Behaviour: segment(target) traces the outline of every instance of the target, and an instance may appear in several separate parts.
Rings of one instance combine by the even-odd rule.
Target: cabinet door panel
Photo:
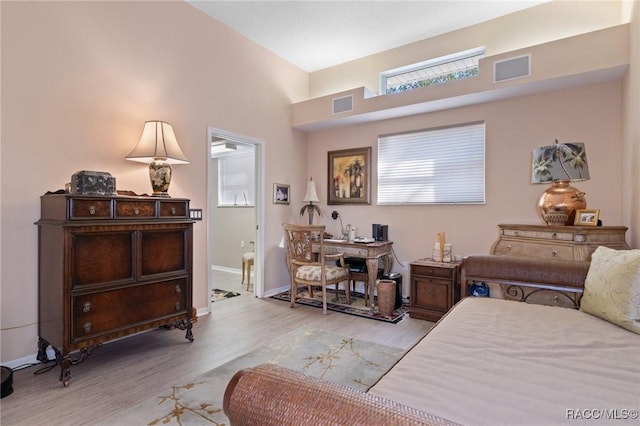
[[[132,326],[140,325],[160,319],[177,315],[186,314],[191,310],[187,306],[188,295],[187,278],[179,279],[144,285],[140,285],[96,293],[74,296],[72,303],[72,341],[94,337],[98,335]]]
[[[71,256],[72,286],[79,286],[112,282],[123,280],[133,280],[134,274],[132,248],[134,231],[127,231],[123,232],[101,233],[72,233]]]
[[[176,229],[174,230],[146,230],[141,232],[141,275],[144,276],[175,271],[183,271],[186,267],[186,229]]]
[[[421,307],[439,310],[445,312],[449,309],[449,294],[450,282],[448,281],[429,278],[416,277],[415,280],[416,293],[414,302],[417,307]]]

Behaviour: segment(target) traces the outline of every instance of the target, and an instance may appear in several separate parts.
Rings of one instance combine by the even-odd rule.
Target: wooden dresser
[[[629,249],[625,239],[627,228],[623,226],[605,226],[601,227],[589,226],[562,226],[499,224],[499,238],[494,243],[491,249],[491,254],[574,260],[590,260],[591,255],[599,245],[617,249]]]
[[[70,366],[83,360],[94,347],[111,340],[161,326],[175,327],[186,331],[186,338],[192,342],[192,232],[193,221],[189,219],[189,200],[172,198],[115,196],[89,196],[62,194],[49,194],[41,197],[41,218],[38,222],[39,264],[39,287],[38,360],[47,361],[46,349],[51,345],[61,370],[60,379],[66,387],[71,379]]]
[[[449,263],[433,261],[426,259],[410,262],[410,306],[409,313],[410,317],[432,321],[438,321],[460,298],[460,263],[456,262]]]

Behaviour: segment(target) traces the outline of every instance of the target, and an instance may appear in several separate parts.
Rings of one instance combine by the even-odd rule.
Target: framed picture
[[[289,193],[290,195],[290,186],[285,184],[275,183],[273,185],[273,204],[290,204]]]
[[[597,226],[599,214],[599,209],[580,209],[576,211],[574,225]]]
[[[334,151],[328,151],[328,205],[345,204],[370,204],[371,157],[371,147],[358,148]]]

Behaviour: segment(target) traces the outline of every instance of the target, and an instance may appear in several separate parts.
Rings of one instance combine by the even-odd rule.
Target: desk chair
[[[285,239],[287,246],[287,261],[289,269],[291,282],[291,307],[294,308],[298,285],[305,285],[312,296],[312,286],[320,286],[322,290],[323,302],[323,315],[327,313],[327,285],[336,284],[336,294],[339,284],[343,283],[348,304],[352,303],[349,288],[349,270],[345,265],[343,253],[331,254],[325,254],[323,236],[325,229],[325,225],[305,225],[283,224]],[[335,264],[338,259],[339,265]],[[314,245],[317,247],[314,252]]]
[[[242,255],[242,280],[241,284],[243,284],[245,279],[245,269],[246,271],[247,283],[246,290],[248,291],[250,286],[251,268],[254,263],[254,255],[255,257],[254,248],[254,240],[249,242],[251,252],[247,252]]]

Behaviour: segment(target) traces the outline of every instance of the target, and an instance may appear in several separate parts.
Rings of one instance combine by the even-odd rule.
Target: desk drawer
[[[326,254],[331,254],[342,253],[346,256],[351,256],[355,257],[368,258],[368,251],[366,248],[350,247],[337,247],[329,246],[325,245],[324,249]]]

